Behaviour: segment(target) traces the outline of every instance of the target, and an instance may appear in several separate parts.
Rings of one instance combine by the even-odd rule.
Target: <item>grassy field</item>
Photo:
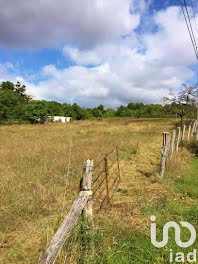
[[[198,168],[197,161],[186,147],[181,148],[178,154],[168,165],[165,179],[161,182],[156,178],[159,168],[162,139],[162,132],[171,130],[174,126],[173,121],[151,120],[136,122],[132,120],[107,120],[103,121],[82,121],[65,124],[0,126],[0,184],[1,188],[0,197],[0,263],[37,263],[55,231],[68,211],[79,189],[79,182],[82,175],[82,167],[84,159],[93,158],[95,163],[115,146],[119,146],[119,154],[121,166],[121,183],[114,197],[110,207],[102,210],[96,221],[96,232],[93,239],[95,243],[95,254],[92,260],[88,259],[82,246],[78,225],[74,231],[69,241],[64,247],[56,263],[113,263],[168,263],[167,256],[168,248],[164,250],[157,250],[151,245],[149,234],[150,217],[153,213],[159,220],[159,226],[163,225],[166,221],[182,219],[188,221],[198,227],[197,206],[198,189],[196,189]]]

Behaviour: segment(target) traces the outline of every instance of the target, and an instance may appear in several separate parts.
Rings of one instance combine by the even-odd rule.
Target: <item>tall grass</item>
[[[163,131],[172,129],[173,125],[170,121],[145,121],[136,123],[129,120],[82,121],[65,124],[0,126],[0,133],[0,209],[0,263],[36,263],[69,209],[77,193],[82,172],[83,159],[93,158],[95,163],[107,152],[115,146],[119,146],[121,165],[122,181],[115,196],[111,207],[106,211],[102,211],[97,224],[98,230],[94,242],[100,241],[102,247],[97,248],[103,254],[101,258],[96,256],[94,263],[113,263],[114,258],[118,255],[117,250],[129,252],[131,248],[129,241],[121,249],[117,244],[122,243],[122,239],[117,242],[117,238],[121,236],[125,237],[126,230],[144,228],[148,227],[148,217],[142,216],[142,208],[153,203],[160,204],[166,201],[168,190],[163,184],[157,181],[155,175],[159,168],[160,152]],[[71,244],[66,244],[59,258],[57,263],[80,263],[80,244],[78,234],[71,237]],[[128,255],[123,255],[119,261],[114,263],[130,263]],[[174,166],[170,165],[169,171],[174,170]],[[120,232],[114,236],[115,228]],[[112,249],[108,245],[112,245]]]

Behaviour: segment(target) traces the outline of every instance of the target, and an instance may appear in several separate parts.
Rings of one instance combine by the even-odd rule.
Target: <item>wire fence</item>
[[[110,193],[112,193],[116,188],[119,183],[120,179],[120,167],[118,153],[118,147],[114,147],[110,152],[106,153],[103,157],[94,167],[94,174],[95,176],[93,180],[93,185],[94,189],[93,192],[94,200],[99,204],[102,198],[102,201],[98,209],[102,209],[103,205],[104,205],[105,201],[109,203],[110,199]],[[25,193],[24,197],[20,198],[13,202],[9,204],[0,207],[0,211],[4,211],[14,206],[18,205],[22,203],[29,197],[33,197],[34,195],[39,193],[43,191],[43,187],[48,187],[48,183],[44,185],[43,184],[42,188],[39,187],[34,189],[33,191]],[[65,177],[69,177],[73,176],[76,172],[83,168],[83,165],[72,168],[68,173],[64,174]],[[59,212],[64,210],[68,205],[64,205],[64,206],[53,212],[48,213],[50,214],[54,214],[59,213]],[[106,194],[105,192],[106,189]]]
[[[168,133],[170,132],[163,132],[163,142],[161,151],[161,155],[160,170],[159,175],[162,179],[164,177],[167,161],[171,161],[171,160],[175,154],[177,154],[178,151],[180,147],[183,148],[185,142],[190,144],[190,140],[193,135],[196,136],[196,146],[198,146],[198,121],[194,121],[191,125],[191,122],[188,127],[184,124],[183,127],[177,127],[177,129],[172,130],[171,134]]]
[[[93,183],[90,189],[85,188],[81,189],[87,196],[90,195],[90,190],[93,196],[93,208],[96,218],[102,208],[109,204],[117,190],[119,184],[121,180],[120,164],[119,157],[119,150],[117,146],[103,156],[96,164],[93,168]],[[163,145],[161,153],[161,171],[160,176],[164,176],[166,162],[167,158],[172,158],[173,154],[178,151],[178,146],[182,146],[185,139],[186,131],[186,125],[182,129],[178,127],[177,131],[173,130],[171,135],[171,139],[168,141],[169,133],[165,132],[163,134]],[[1,207],[0,211],[4,211],[23,202],[28,197],[34,196],[36,194],[42,191],[44,187],[49,187],[48,183],[40,188],[41,187],[36,188],[31,192],[27,192],[23,197],[11,203]],[[193,126],[189,125],[186,141],[190,141],[190,137],[193,135],[196,135],[196,142],[198,146],[198,122],[194,122]],[[86,167],[82,166],[78,166],[70,169],[67,173],[63,175],[66,178],[70,177],[74,175],[81,169],[84,177],[86,173]],[[64,209],[72,207],[69,201],[65,205],[65,199],[63,205],[55,211],[48,212],[47,216],[59,214],[61,211],[65,213]],[[40,225],[38,225],[32,232],[36,232]],[[88,171],[91,166],[87,166]],[[90,170],[91,176],[92,178],[92,170]],[[71,219],[71,223],[73,224],[73,219]],[[71,214],[70,217],[76,214]],[[66,184],[65,189],[68,187]],[[89,202],[89,200],[86,201]]]
[[[93,190],[94,209],[98,212],[103,208],[105,204],[109,204],[109,203],[113,196],[120,182],[120,171],[119,152],[118,147],[114,147],[110,152],[106,153],[102,159],[94,166]]]
[[[109,204],[109,203],[113,196],[114,192],[115,192],[120,181],[120,168],[118,147],[115,147],[109,152],[105,154],[93,168],[93,183],[92,188],[93,198],[94,204],[93,209],[95,212],[96,218],[99,211],[103,208],[105,204]],[[17,206],[17,211],[19,205],[23,206],[25,201],[30,200],[30,205],[36,195],[40,193],[45,189],[51,188],[50,187],[49,183],[44,184],[44,185],[36,187],[33,191],[25,193],[22,197],[10,203],[0,207],[0,211],[7,213],[9,213],[9,209],[13,207]],[[65,214],[65,209],[71,209],[71,201],[65,203],[65,198],[63,204],[63,205],[55,210],[47,212],[48,213],[44,215],[48,217],[55,215],[57,215],[64,212]],[[68,187],[67,183],[68,183],[68,179],[77,173],[81,170],[83,174],[86,170],[84,166],[78,166],[70,169],[67,173],[63,175],[67,182],[64,189]],[[40,224],[32,230],[31,235],[35,232],[40,228]],[[0,260],[2,260],[6,253],[2,254]],[[19,241],[23,243],[25,238]]]

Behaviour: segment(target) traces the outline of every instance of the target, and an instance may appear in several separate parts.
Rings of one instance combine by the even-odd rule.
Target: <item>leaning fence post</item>
[[[64,220],[59,228],[54,235],[50,243],[41,260],[40,259],[40,264],[54,264],[57,258],[59,253],[65,242],[68,239],[71,232],[73,228],[77,222],[79,217],[82,213],[84,209],[84,211],[88,221],[91,223],[91,228],[93,224],[92,215],[92,180],[93,164],[93,160],[86,160],[84,165],[83,176],[83,177],[80,184],[81,184],[81,190],[79,194],[76,199],[75,199],[69,212],[66,216]]]
[[[181,128],[179,127],[177,127],[177,133],[176,138],[176,142],[175,147],[177,153],[178,151],[180,139]]]
[[[163,177],[164,176],[166,161],[167,157],[168,141],[169,134],[168,132],[164,132],[163,135],[163,146],[161,152],[161,162],[160,166],[161,164],[160,169],[160,177]]]
[[[93,160],[88,160],[90,159],[86,160],[85,160],[83,168],[83,176],[82,180],[81,191],[87,191],[91,193],[90,198],[84,208],[83,212],[85,216],[87,219],[89,226],[93,226],[93,207],[92,190],[92,184],[93,178],[92,180],[93,174]]]
[[[172,158],[174,151],[174,147],[176,132],[176,130],[173,130],[172,132],[170,146],[169,152],[170,158]]]
[[[182,136],[181,140],[183,143],[185,136],[186,124],[185,126],[184,124],[182,131]]]
[[[89,170],[83,179],[84,180],[82,184],[86,184],[83,186],[88,188],[86,188],[82,191],[81,191],[74,201],[69,212],[66,216],[64,220],[59,228],[54,235],[51,241],[42,258],[39,263],[42,264],[53,264],[55,263],[59,253],[61,250],[65,242],[69,237],[71,232],[83,210],[89,201],[92,200],[92,194],[90,186],[90,180],[88,180],[92,177],[90,175],[91,165],[89,168]],[[86,215],[92,216],[89,211]],[[93,164],[94,163],[90,163],[90,165]]]
[[[191,131],[191,125],[189,125],[188,132],[187,141],[189,142],[190,141]]]

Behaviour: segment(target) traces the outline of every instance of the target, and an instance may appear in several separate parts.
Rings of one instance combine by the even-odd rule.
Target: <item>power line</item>
[[[184,0],[185,7],[187,14],[190,26],[193,38],[195,45],[196,51],[197,56],[198,54],[197,43],[196,42],[193,30],[190,17],[189,14],[186,2],[186,0]]]
[[[186,5],[186,0],[183,0],[184,1],[183,4],[184,3],[187,15],[186,17],[185,11],[183,5],[182,6],[182,0],[180,0],[178,1],[180,1],[180,5],[184,16],[187,27],[191,40],[193,47],[197,60],[198,60],[198,51],[195,38],[192,27],[189,14],[188,12],[187,3]],[[195,22],[197,33],[198,35],[198,29],[196,21],[194,9],[192,0],[191,1],[191,5],[192,9]],[[198,119],[198,104],[197,106],[197,121]],[[188,22],[187,20],[188,17]],[[197,99],[198,101],[198,96]]]
[[[196,30],[197,32],[197,36],[198,34],[198,26],[196,20],[194,8],[193,0],[191,0],[191,5],[194,19],[195,23]]]
[[[197,59],[198,59],[198,54],[197,47],[193,31],[192,26],[190,21],[190,17],[188,13],[188,10],[186,5],[186,1],[184,0],[185,7],[187,15],[185,13],[184,6],[183,8],[182,2],[183,1],[179,0],[180,1],[180,5],[184,16],[187,27],[191,40],[195,54]]]
[[[186,9],[184,10],[181,0],[180,1],[180,2],[182,9],[183,13],[186,23],[188,29],[192,44],[193,44],[194,51],[197,59],[198,59],[198,52],[196,42],[193,31],[191,23],[190,18],[188,11],[187,5],[186,4],[186,0],[182,0],[184,1],[185,8]],[[186,13],[185,15],[185,11],[186,10]]]

